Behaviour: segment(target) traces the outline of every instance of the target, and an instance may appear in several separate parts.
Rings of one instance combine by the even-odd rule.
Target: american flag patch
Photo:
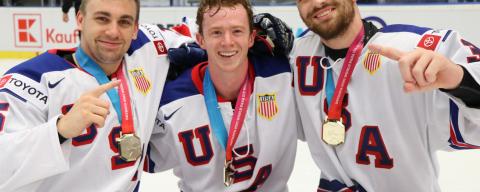
[[[276,94],[272,93],[274,94],[267,94],[257,95],[258,103],[257,107],[258,106],[257,110],[259,115],[264,118],[268,120],[270,120],[277,114],[279,109],[278,108],[276,100]]]
[[[365,57],[362,63],[363,63],[364,69],[365,69],[372,75],[380,68],[381,62],[381,57],[378,53],[374,53],[369,51]]]
[[[137,69],[129,70],[129,71],[133,78],[136,89],[142,93],[144,95],[145,95],[150,91],[151,87],[151,83],[146,76],[144,71],[140,68],[135,68]]]

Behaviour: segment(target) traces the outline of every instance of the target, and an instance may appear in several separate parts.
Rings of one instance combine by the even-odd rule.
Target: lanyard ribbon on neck
[[[107,94],[117,114],[119,121],[122,125],[122,134],[134,133],[134,128],[133,123],[132,112],[130,104],[130,99],[126,77],[123,73],[123,64],[118,67],[118,69],[114,75],[121,81],[120,85],[118,89],[118,92],[113,89],[107,90]],[[83,51],[81,47],[78,47],[74,55],[75,60],[77,61],[79,66],[93,76],[94,76],[100,85],[110,82],[109,78],[96,62],[92,59]]]
[[[249,82],[248,74],[247,74],[239,93],[237,97],[237,101],[232,119],[230,126],[230,134],[227,134],[223,119],[219,108],[216,93],[213,84],[211,80],[209,71],[207,66],[203,82],[204,94],[204,98],[206,105],[211,127],[222,148],[226,150],[226,161],[230,161],[232,158],[232,149],[239,135],[241,129],[243,125],[249,103],[249,99],[251,94],[251,86]],[[228,143],[227,140],[227,135],[228,135]]]
[[[119,85],[118,91],[120,98],[120,105],[122,113],[122,119],[121,117],[122,127],[122,134],[130,134],[134,133],[133,118],[129,93],[128,88],[127,80],[123,72],[123,66],[120,66],[115,75],[121,82],[120,87]]]
[[[348,50],[340,75],[338,79],[337,87],[334,87],[333,79],[331,71],[327,72],[327,81],[326,85],[327,100],[329,108],[328,113],[328,120],[340,120],[341,114],[342,104],[344,96],[345,95],[347,86],[363,48],[363,40],[364,32],[363,25],[361,29],[357,35],[352,44]],[[333,94],[333,101],[332,98],[332,92]]]

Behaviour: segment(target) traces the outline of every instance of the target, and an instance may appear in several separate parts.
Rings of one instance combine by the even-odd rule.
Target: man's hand
[[[204,62],[208,59],[206,51],[201,48],[197,43],[187,43],[182,45],[178,48],[170,48],[168,51],[168,56],[170,63],[169,70],[167,76],[167,80],[174,80],[182,73],[186,70],[202,62]]]
[[[414,51],[406,52],[390,47],[386,47],[372,44],[368,46],[370,50],[388,58],[398,62],[401,74],[404,81],[404,89],[406,92],[425,91],[439,88],[448,89],[454,89],[459,85],[463,77],[463,72],[462,68],[441,54],[421,48],[416,48]]]
[[[63,20],[66,24],[69,20],[69,18],[68,13],[63,13]]]
[[[80,99],[77,99],[70,111],[63,116],[57,121],[57,125],[58,133],[65,138],[72,138],[77,136],[81,134],[83,130],[93,124],[98,128],[100,128],[104,126],[107,115],[111,112],[109,111],[110,105],[108,101],[98,98],[108,90],[117,86],[121,83],[117,80],[99,86],[96,88],[81,95]]]
[[[293,33],[291,29],[286,23],[274,16],[268,13],[262,13],[254,15],[253,20],[254,27],[257,29],[257,35],[267,40],[274,52],[288,56],[293,46],[294,38]]]

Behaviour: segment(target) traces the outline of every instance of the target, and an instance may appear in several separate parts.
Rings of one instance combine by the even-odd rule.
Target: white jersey
[[[1,117],[0,138],[0,147],[2,151],[0,155],[0,192],[15,191],[63,192],[67,191],[90,192],[135,191],[138,187],[138,181],[143,168],[144,156],[134,162],[125,162],[119,158],[118,147],[115,139],[119,137],[120,127],[118,115],[110,103],[110,113],[106,119],[104,127],[98,127],[93,126],[86,128],[82,135],[68,140],[60,145],[56,124],[59,115],[66,113],[72,105],[83,93],[99,86],[97,79],[63,58],[50,51],[17,66],[8,71],[0,81],[0,113]],[[142,25],[138,34],[138,38],[133,41],[130,48],[125,56],[124,73],[127,78],[133,113],[135,133],[140,137],[144,154],[153,129],[161,95],[169,66],[167,51],[169,47],[177,47],[189,38],[184,37],[170,31],[163,31],[153,25]],[[108,95],[104,94],[100,98],[110,101]]]
[[[311,31],[296,41],[291,57],[291,63],[295,69],[295,92],[305,136],[315,162],[322,172],[318,191],[341,191],[350,189],[356,191],[440,191],[437,181],[439,171],[435,152],[439,150],[452,150],[476,148],[480,145],[480,110],[467,107],[462,101],[438,90],[408,94],[403,91],[403,82],[397,62],[370,52],[365,46],[353,72],[343,104],[342,119],[347,128],[345,143],[335,147],[329,146],[321,140],[322,124],[326,117],[325,92],[326,72],[319,64],[325,53],[325,47],[320,42],[320,37]],[[368,42],[392,47],[405,51],[411,51],[418,47],[433,50],[444,55],[455,63],[464,66],[477,82],[480,82],[480,50],[451,30],[434,30],[406,25],[392,25],[384,28],[375,34]],[[333,78],[336,85],[343,63],[342,61],[333,66]],[[326,57],[323,62],[335,63],[331,58]]]
[[[180,178],[179,187],[182,192],[257,191],[278,192],[287,190],[287,181],[291,173],[295,160],[297,136],[297,120],[293,96],[293,88],[291,83],[293,78],[288,61],[285,57],[281,58],[263,57],[265,58],[250,58],[249,72],[250,80],[254,78],[253,89],[242,129],[233,148],[239,156],[233,154],[233,165],[236,169],[234,183],[229,187],[225,187],[223,183],[223,175],[225,159],[225,151],[219,143],[211,127],[204,99],[202,82],[207,63],[198,65],[172,82],[166,84],[158,116],[157,133],[153,135],[151,140],[152,146],[149,150],[151,161],[148,168],[151,173],[174,167],[174,174]],[[233,113],[232,103],[219,98],[219,106],[228,133]]]

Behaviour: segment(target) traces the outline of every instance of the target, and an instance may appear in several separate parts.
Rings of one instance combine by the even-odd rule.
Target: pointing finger
[[[119,80],[115,80],[108,83],[104,84],[103,84],[99,86],[90,92],[93,96],[98,97],[110,89],[118,86],[119,84],[120,86],[120,82]]]
[[[404,52],[394,48],[385,46],[381,46],[376,44],[372,44],[368,45],[369,50],[371,50],[371,51],[379,54],[393,60],[397,61],[405,54]]]

